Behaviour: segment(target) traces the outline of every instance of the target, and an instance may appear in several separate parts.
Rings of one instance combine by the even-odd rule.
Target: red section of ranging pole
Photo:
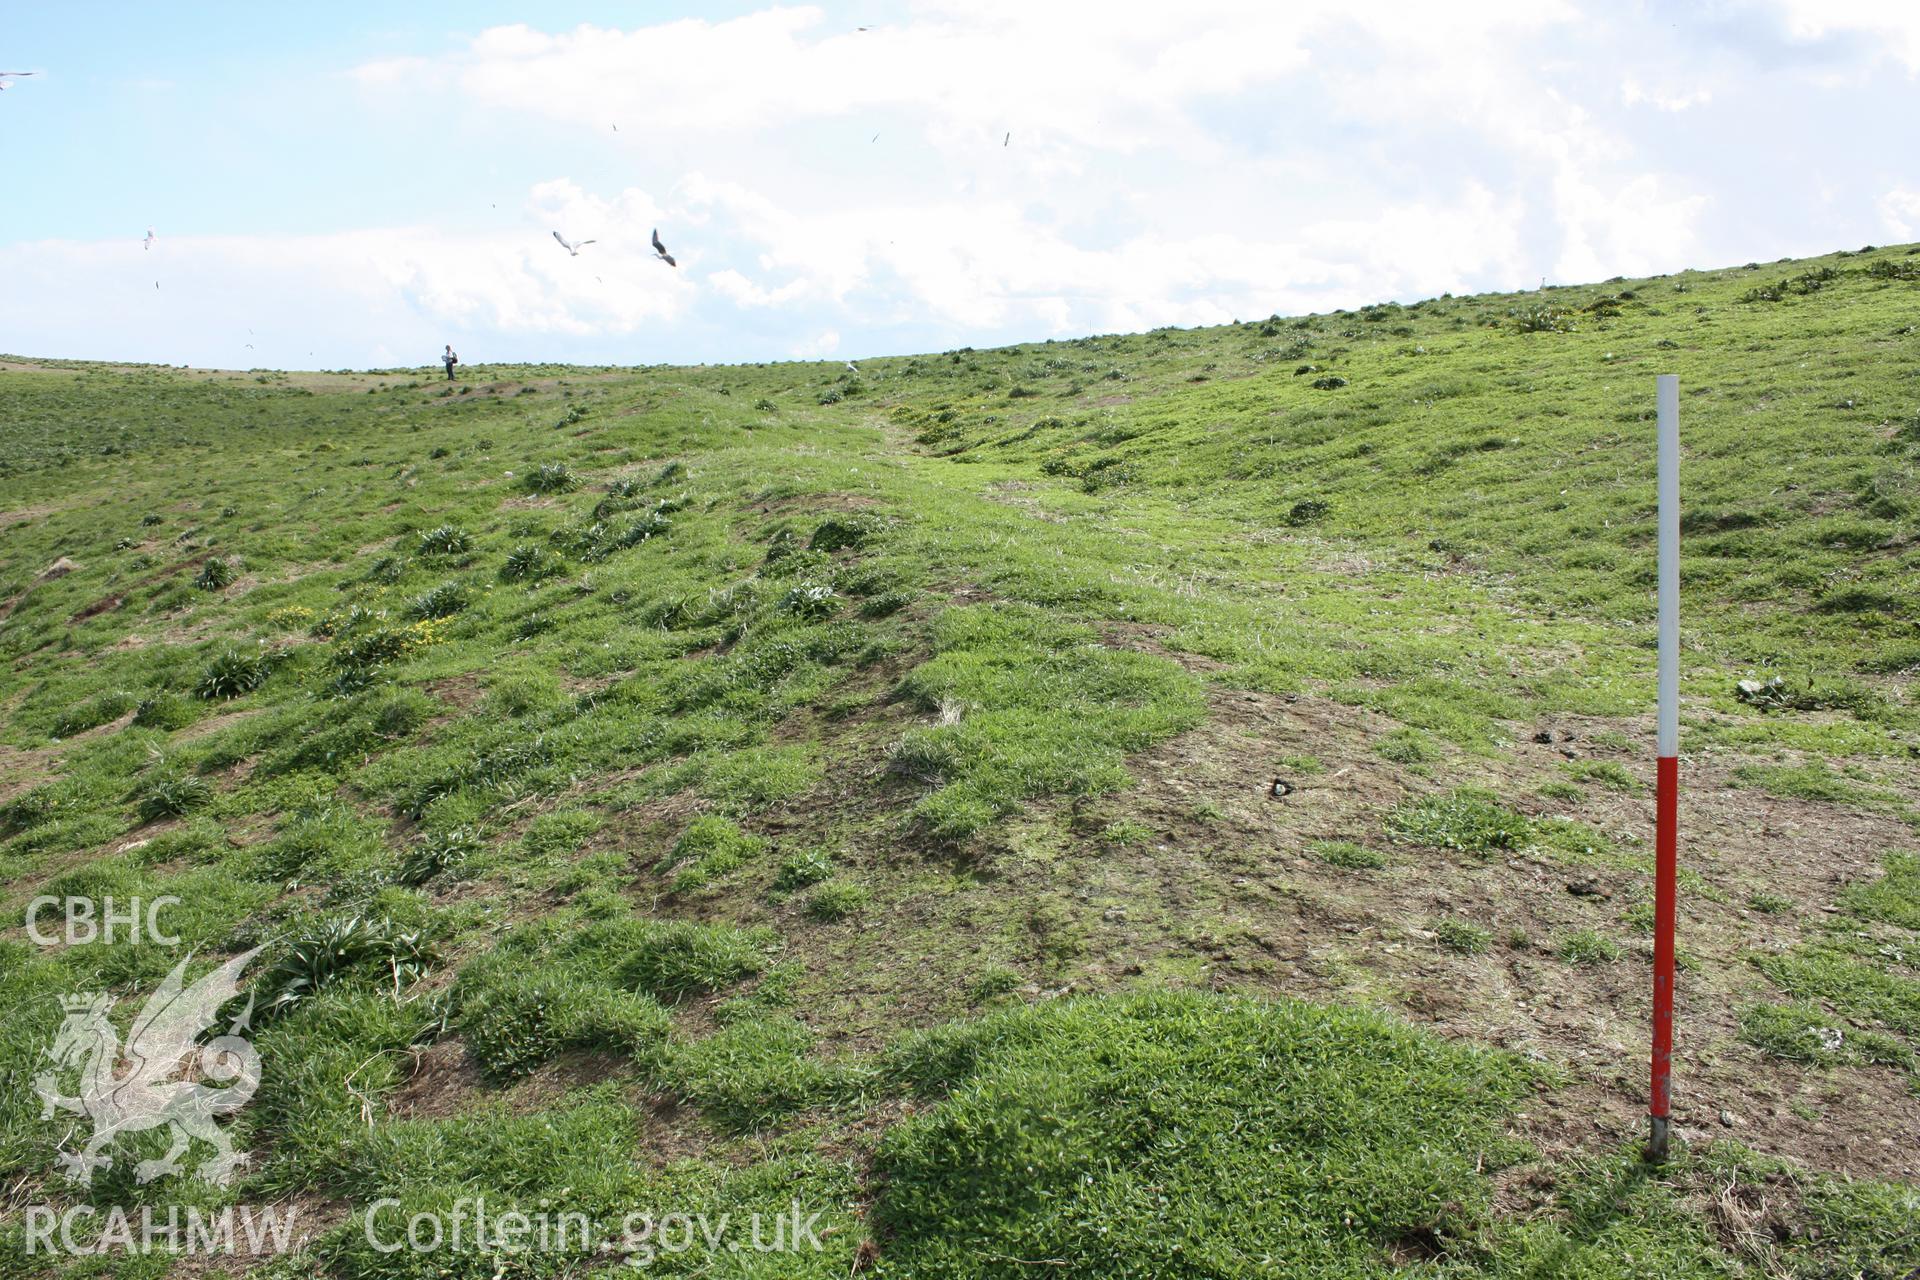
[[[1650,1114],[1655,1123],[1658,1154],[1664,1155],[1666,1126],[1670,1116],[1676,916],[1678,761],[1676,757],[1660,757],[1657,762],[1656,801],[1656,859],[1654,985],[1652,1041],[1652,1078]]]

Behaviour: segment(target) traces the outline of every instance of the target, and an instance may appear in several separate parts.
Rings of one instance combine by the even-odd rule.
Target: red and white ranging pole
[[[1656,861],[1653,1020],[1652,1032],[1649,1159],[1665,1161],[1669,1146],[1675,952],[1678,792],[1679,530],[1678,376],[1669,374],[1657,376],[1658,692],[1656,807]]]

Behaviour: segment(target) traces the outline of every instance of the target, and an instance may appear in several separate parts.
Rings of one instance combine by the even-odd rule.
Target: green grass
[[[848,881],[831,881],[817,888],[809,897],[806,904],[807,913],[816,920],[829,923],[841,921],[861,914],[872,902],[872,893],[867,887]]]
[[[1389,861],[1385,854],[1352,841],[1326,840],[1313,843],[1310,848],[1321,860],[1331,866],[1354,870],[1377,870],[1386,867]]]
[[[1755,787],[1778,797],[1866,807],[1884,807],[1901,805],[1900,797],[1887,789],[1854,779],[1833,769],[1824,761],[1816,760],[1802,765],[1742,765],[1734,771],[1733,778],[1736,785]]]
[[[888,1262],[902,1274],[1014,1275],[1018,1259],[1045,1259],[1078,1275],[1163,1275],[1170,1258],[1187,1274],[1236,1273],[1257,1262],[1275,1274],[1370,1274],[1395,1242],[1417,1238],[1463,1241],[1474,1236],[1491,1212],[1481,1162],[1512,1157],[1499,1141],[1496,1118],[1525,1087],[1525,1073],[1509,1061],[1421,1037],[1376,1016],[1168,995],[1068,1004],[992,1016],[975,1027],[908,1047],[895,1070],[908,1079],[954,1090],[948,1101],[892,1131],[879,1154],[888,1186],[880,1225],[892,1235]],[[1114,1131],[1137,1134],[1134,1158],[1117,1167],[1100,1155]]]
[[[1843,896],[1844,906],[1863,918],[1920,932],[1920,853],[1889,853],[1884,860],[1884,874],[1878,880],[1850,885]]]
[[[1562,767],[1573,778],[1581,782],[1594,783],[1616,791],[1633,792],[1644,790],[1645,784],[1642,779],[1624,766],[1612,761],[1590,760],[1567,761]]]
[[[743,832],[731,821],[713,814],[694,819],[675,843],[662,869],[675,871],[669,886],[672,893],[684,893],[699,889],[759,858],[767,848],[763,840]]]
[[[1598,965],[1611,963],[1621,958],[1623,951],[1618,943],[1593,930],[1582,930],[1571,934],[1561,941],[1557,950],[1559,957],[1567,963],[1578,965]]]
[[[1456,917],[1449,917],[1437,921],[1433,926],[1434,937],[1445,949],[1467,955],[1481,954],[1490,948],[1492,940],[1492,931]]]
[[[1750,956],[1755,967],[1790,1000],[1790,1004],[1763,1003],[1745,1008],[1740,1022],[1743,1037],[1767,1054],[1784,1060],[1825,1066],[1840,1063],[1867,1063],[1906,1069],[1920,1083],[1920,977],[1914,962],[1920,942],[1920,879],[1913,854],[1888,853],[1881,877],[1849,885],[1840,897],[1840,909],[1815,936],[1787,950]]]
[[[1491,793],[1474,789],[1462,789],[1442,795],[1429,796],[1400,806],[1389,815],[1387,825],[1390,834],[1408,843],[1490,857],[1498,852],[1523,848],[1533,835],[1533,826],[1524,816],[1502,805]]]
[[[1089,629],[1060,623],[1032,606],[993,605],[951,610],[939,617],[931,636],[936,655],[908,674],[903,691],[925,712],[957,717],[953,723],[909,731],[894,752],[895,767],[934,788],[914,810],[934,834],[960,838],[1013,811],[1023,801],[1058,794],[1093,794],[1127,785],[1123,757],[1198,722],[1202,709],[1196,681],[1167,659],[1101,645]]]
[[[453,396],[416,371],[247,377],[54,361],[0,375],[0,897],[14,917],[39,893],[182,898],[169,920],[201,964],[262,944],[264,1077],[238,1126],[259,1160],[240,1196],[575,1204],[724,1210],[808,1198],[838,1224],[828,1253],[765,1274],[846,1275],[870,1234],[882,1275],[1316,1275],[1902,1274],[1916,1266],[1911,1187],[1771,1169],[1714,1147],[1657,1176],[1590,1136],[1520,1172],[1535,1202],[1496,1209],[1495,1177],[1534,1158],[1499,1137],[1523,1094],[1560,1087],[1495,1052],[1349,1007],[1273,1000],[1299,919],[1400,936],[1426,922],[1442,947],[1471,955],[1514,933],[1535,870],[1602,869],[1626,885],[1608,920],[1642,931],[1649,858],[1638,828],[1651,685],[1652,374],[1681,374],[1686,451],[1686,740],[1749,790],[1886,830],[1882,874],[1858,877],[1786,947],[1744,957],[1708,929],[1689,934],[1691,977],[1740,1011],[1733,1066],[1786,1090],[1794,1073],[1909,1072],[1919,1048],[1914,758],[1920,432],[1908,253],[1888,248],[1799,263],[865,362],[859,380],[822,364],[627,370],[477,365]],[[63,1196],[31,1083],[70,991],[144,997],[176,957],[138,944],[42,949],[0,936],[0,1177],[26,1197]],[[1762,1260],[1727,1242],[1710,1207],[1730,1177],[1793,1183]],[[1404,991],[1403,948],[1318,952],[1303,970],[1334,1001]],[[1738,849],[1698,849],[1685,889],[1706,903],[1793,914]],[[456,1050],[479,1071],[433,1120],[390,1117],[418,1057]],[[400,1275],[348,1223],[314,1254],[323,1275]],[[1602,933],[1527,921],[1570,964],[1623,956]],[[160,1205],[194,1193],[125,1179],[97,1194]],[[1571,722],[1582,758],[1563,765],[1533,734]],[[1407,901],[1429,872],[1472,898]],[[1764,703],[1740,700],[1735,682],[1780,677]]]

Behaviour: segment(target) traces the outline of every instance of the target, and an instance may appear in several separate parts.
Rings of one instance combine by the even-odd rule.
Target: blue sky
[[[925,0],[866,4],[17,5],[0,19],[0,69],[40,71],[0,94],[0,145],[10,177],[0,212],[0,352],[240,367],[335,367],[424,363],[448,340],[469,360],[721,361],[860,356],[1239,318],[1745,261],[1920,239],[1920,6],[1871,0],[1783,0],[1647,5],[1558,0],[1469,4]],[[670,270],[646,249],[655,224],[682,265]],[[572,259],[550,239],[554,230],[599,242]]]

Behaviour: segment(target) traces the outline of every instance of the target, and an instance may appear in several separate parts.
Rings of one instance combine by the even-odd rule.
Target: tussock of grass
[[[1388,865],[1388,857],[1383,853],[1352,841],[1325,840],[1315,842],[1309,847],[1322,861],[1332,866],[1354,870],[1378,870]]]
[[[683,893],[695,891],[759,858],[766,851],[766,841],[745,832],[726,818],[710,814],[694,819],[676,842],[662,869],[675,870],[670,886],[670,892]]]
[[[1580,930],[1563,939],[1558,949],[1559,958],[1570,964],[1583,965],[1597,965],[1611,963],[1621,958],[1623,952],[1618,943],[1592,930]]]
[[[1485,856],[1525,846],[1534,831],[1527,818],[1501,804],[1493,794],[1467,787],[1445,794],[1425,797],[1402,805],[1389,816],[1387,828],[1396,837],[1409,843]]]
[[[1075,1275],[1163,1275],[1169,1259],[1238,1271],[1237,1259],[1264,1258],[1277,1274],[1360,1274],[1384,1265],[1395,1242],[1419,1238],[1462,1247],[1488,1220],[1488,1185],[1477,1169],[1490,1156],[1500,1161],[1496,1119],[1525,1086],[1524,1073],[1508,1060],[1428,1038],[1377,1015],[1192,995],[1153,995],[1022,1008],[910,1042],[893,1058],[892,1072],[917,1084],[953,1087],[949,1100],[895,1128],[881,1147],[887,1190],[879,1209],[892,1263],[910,1273],[963,1277],[1008,1274],[1008,1258],[1050,1258]],[[1103,1158],[1107,1133],[1139,1135],[1124,1165]]]
[[[535,1069],[565,1049],[598,1048],[642,1057],[660,1048],[672,1027],[667,1011],[648,995],[612,989],[576,966],[558,966],[530,972],[518,957],[502,956],[492,962],[468,966],[454,995],[458,1012],[453,1024],[482,1068],[496,1077],[510,1077]]]
[[[955,723],[911,731],[895,754],[899,766],[935,785],[915,811],[935,834],[951,837],[968,835],[1029,799],[1056,794],[1090,794],[1126,785],[1123,756],[1197,723],[1203,710],[1196,681],[1167,659],[1100,645],[1089,630],[1056,622],[1037,609],[1010,605],[985,605],[947,611],[934,626],[935,657],[914,670],[905,680],[904,691],[926,712],[939,713],[944,705],[978,708]]]
[[[1920,932],[1920,853],[1889,853],[1884,860],[1884,873],[1880,879],[1848,886],[1842,900],[1844,906],[1861,917]]]
[[[1467,955],[1478,955],[1488,950],[1492,941],[1491,931],[1456,917],[1449,917],[1437,921],[1433,926],[1434,936],[1441,946],[1448,950]]]
[[[830,881],[819,888],[809,897],[806,908],[809,915],[823,922],[837,922],[859,914],[871,903],[872,892],[864,886],[850,881]]]
[[[790,1017],[771,1016],[740,1022],[681,1049],[667,1065],[662,1076],[668,1087],[699,1107],[710,1118],[728,1129],[744,1131],[762,1128],[802,1108],[846,1095],[860,1086],[861,1073],[844,1066],[837,1067],[813,1055],[814,1036],[804,1025]]]

